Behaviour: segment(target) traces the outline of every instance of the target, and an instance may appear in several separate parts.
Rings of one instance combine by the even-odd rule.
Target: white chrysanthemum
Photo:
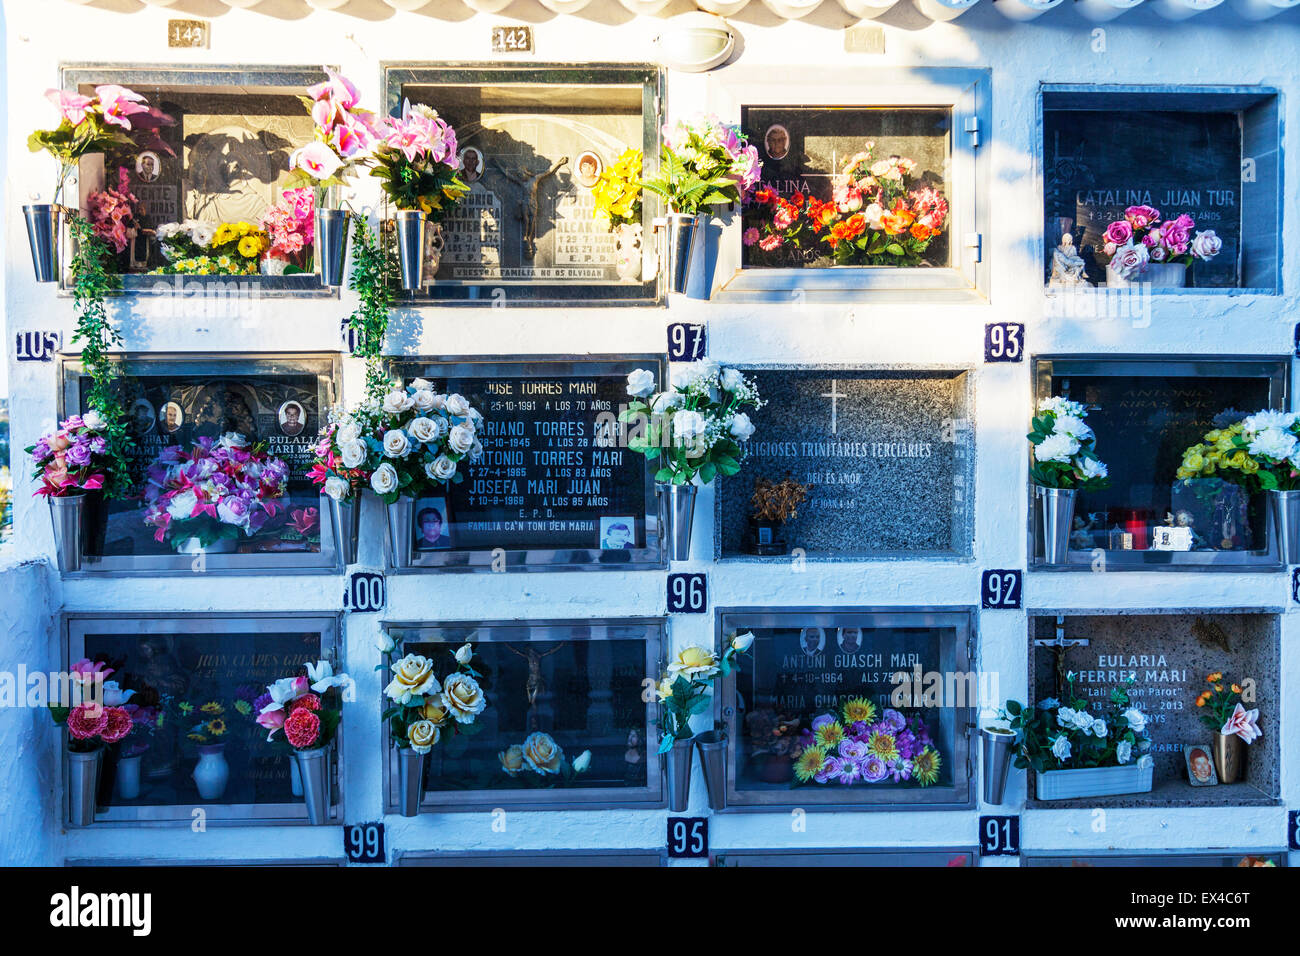
[[[1079,450],[1080,446],[1078,441],[1065,434],[1055,433],[1046,438],[1034,448],[1034,455],[1037,461],[1042,462],[1054,461],[1063,463],[1068,462]]]
[[[1270,427],[1259,432],[1249,444],[1248,451],[1253,456],[1260,456],[1280,461],[1289,459],[1297,454],[1297,438],[1289,432],[1276,427]]]

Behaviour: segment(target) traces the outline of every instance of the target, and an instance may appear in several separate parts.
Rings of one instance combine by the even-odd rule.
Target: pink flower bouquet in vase
[[[1109,258],[1106,266],[1108,287],[1126,287],[1139,282],[1149,283],[1155,287],[1182,287],[1187,283],[1187,267],[1196,259],[1208,261],[1218,255],[1223,243],[1213,230],[1195,231],[1195,221],[1185,213],[1173,219],[1163,220],[1160,210],[1144,205],[1127,207],[1124,218],[1110,222],[1103,236],[1103,251]]]
[[[296,189],[287,189],[261,219],[260,225],[268,234],[270,245],[262,262],[263,271],[269,274],[289,275],[310,272],[313,266],[315,194],[310,188],[303,187]]]
[[[58,687],[48,705],[54,722],[67,731],[66,743],[70,824],[78,827],[91,825],[94,821],[104,747],[122,742],[132,731],[134,723],[130,709],[125,704],[133,692],[120,690],[117,682],[106,680],[114,671],[102,662],[83,659],[70,667],[67,684]]]
[[[264,444],[252,445],[238,433],[227,433],[219,439],[199,438],[188,451],[178,446],[166,447],[146,473],[144,499],[146,504],[145,523],[155,528],[155,539],[184,554],[233,552],[241,539],[254,537],[281,510],[276,502],[286,494],[288,467],[283,460],[267,455]]]
[[[26,450],[35,466],[32,475],[39,483],[33,495],[46,497],[50,506],[59,569],[64,572],[79,571],[86,540],[89,511],[87,504],[90,499],[100,497],[110,468],[108,425],[101,414],[93,408],[83,416],[73,416],[63,422],[57,430],[44,436]]]

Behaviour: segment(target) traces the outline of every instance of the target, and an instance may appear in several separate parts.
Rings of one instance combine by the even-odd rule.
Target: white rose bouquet
[[[475,658],[471,644],[466,643],[451,655],[453,667],[444,669],[441,677],[433,660],[411,652],[395,660],[396,646],[385,634],[381,645],[386,661],[375,669],[389,669],[393,676],[383,692],[391,703],[381,716],[388,722],[392,741],[397,748],[409,748],[426,755],[441,740],[457,734],[473,734],[482,728],[475,720],[485,711],[488,702],[484,691],[485,680],[474,664]]]
[[[627,392],[633,399],[620,414],[620,421],[630,424],[628,447],[661,464],[655,476],[656,481],[684,485],[697,479],[705,485],[719,475],[733,475],[739,470],[746,444],[756,429],[746,410],[764,407],[755,382],[736,369],[720,367],[716,362],[704,361],[683,366],[673,373],[669,388],[658,392],[653,372],[639,368],[628,375]]]
[[[1036,485],[1049,488],[1076,489],[1099,489],[1107,484],[1108,468],[1094,452],[1095,434],[1085,422],[1087,411],[1084,405],[1059,397],[1049,397],[1039,402],[1037,415],[1033,417],[1028,438],[1034,447],[1030,476]]]
[[[1014,765],[1021,769],[1031,768],[1040,773],[1055,770],[1151,763],[1150,749],[1149,718],[1133,705],[1125,687],[1115,687],[1097,713],[1089,712],[1089,702],[1073,692],[1074,673],[1067,675],[1067,699],[1064,703],[1049,697],[1028,708],[1010,699],[999,715],[1016,735],[1014,748],[1017,755]]]
[[[708,648],[696,645],[683,648],[667,666],[655,689],[656,696],[663,706],[660,724],[662,735],[658,752],[665,753],[671,749],[675,741],[689,739],[692,735],[689,724],[691,716],[704,711],[708,706],[709,698],[707,694],[715,679],[739,670],[738,656],[751,648],[755,638],[751,632],[734,634],[729,640],[721,658]]]

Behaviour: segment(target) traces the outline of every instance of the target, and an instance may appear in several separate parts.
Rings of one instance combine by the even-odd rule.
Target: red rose
[[[70,736],[78,740],[85,740],[93,738],[103,733],[109,722],[108,710],[98,705],[92,708],[91,705],[82,704],[75,707],[69,712],[66,723]]]
[[[300,708],[304,708],[311,711],[319,711],[321,707],[320,697],[314,693],[309,693],[290,702],[288,706],[290,712]]]
[[[303,749],[313,746],[319,738],[320,721],[318,716],[307,707],[298,707],[285,719],[284,730],[288,741],[295,749]]]
[[[133,728],[133,721],[129,713],[122,707],[108,707],[106,711],[106,727],[101,733],[103,740],[109,744],[118,742],[127,736]]]

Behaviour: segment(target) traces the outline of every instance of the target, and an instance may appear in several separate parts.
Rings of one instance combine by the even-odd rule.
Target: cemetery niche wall
[[[383,625],[401,654],[413,653],[429,658],[448,655],[467,642],[474,645],[475,661],[485,665],[481,684],[488,703],[473,723],[473,732],[449,735],[434,746],[425,762],[422,810],[449,811],[507,807],[550,810],[665,806],[661,766],[656,752],[658,705],[643,692],[647,675],[658,673],[664,648],[664,619],[614,619],[606,620],[514,622],[390,623]],[[388,807],[398,806],[399,771],[390,746],[386,750]]]
[[[390,112],[400,112],[404,101],[429,105],[457,130],[463,179],[471,191],[443,222],[429,229],[425,292],[415,296],[444,304],[465,303],[527,305],[561,302],[603,304],[653,304],[659,295],[654,274],[642,275],[646,243],[652,242],[653,205],[644,193],[639,222],[626,235],[596,220],[592,186],[631,149],[653,162],[659,143],[658,106],[662,80],[657,67],[645,65],[522,66],[466,65],[441,67],[388,66],[384,78]]]
[[[968,735],[978,703],[978,688],[969,666],[975,658],[974,612],[960,608],[718,608],[715,621],[721,642],[737,632],[753,632],[756,641],[741,671],[723,677],[715,694],[715,717],[727,731],[727,811],[797,807],[811,809],[961,809],[973,806],[972,771]]]
[[[759,483],[792,480],[805,487],[808,495],[783,529],[784,545],[773,559],[787,560],[795,550],[810,560],[962,557],[970,554],[973,540],[974,432],[971,419],[972,385],[966,369],[928,370],[832,367],[746,367],[767,404],[751,415],[757,431],[739,472],[719,484],[716,496],[715,545],[720,559],[747,558],[774,552],[755,546],[757,538],[751,499]]]
[[[443,391],[463,394],[485,417],[482,460],[465,468],[465,481],[448,486],[443,497],[416,502],[413,567],[448,570],[661,570],[666,564],[653,476],[643,457],[626,448],[626,426],[616,420],[627,399],[627,374],[638,368],[651,368],[662,381],[663,356],[637,355],[625,357],[458,359],[400,359],[389,365],[394,378],[427,378]],[[437,511],[443,533],[429,541],[419,515],[431,508]]]
[[[926,867],[964,867],[977,865],[975,848],[932,849],[928,848],[899,848],[890,847],[853,849],[836,848],[804,850],[798,849],[717,849],[713,866],[724,867],[874,867],[899,868]]]
[[[307,475],[320,427],[336,398],[335,383],[341,379],[338,354],[198,357],[186,354],[130,353],[120,356],[123,397],[133,444],[129,459],[134,497],[98,500],[89,508],[81,573],[191,573],[200,551],[206,572],[332,572],[338,569],[337,549],[322,497]],[[185,475],[208,473],[236,458],[242,462],[228,489],[251,502],[243,523],[224,522],[216,513],[182,521]],[[84,413],[91,382],[76,357],[60,356],[60,418]]]
[[[1054,567],[1087,570],[1104,553],[1106,570],[1191,568],[1276,571],[1281,565],[1263,494],[1248,494],[1240,486],[1216,477],[1177,478],[1185,450],[1203,440],[1205,433],[1263,409],[1286,410],[1291,364],[1289,357],[1192,356],[1177,358],[1126,356],[1046,357],[1035,358],[1036,401],[1053,395],[1086,405],[1089,424],[1097,436],[1097,454],[1109,466],[1109,485],[1102,490],[1080,491],[1075,509],[1068,564]],[[1160,528],[1190,527],[1190,547],[1173,550],[1162,547]],[[1053,567],[1042,563],[1038,511],[1031,502],[1030,554],[1037,569]]]
[[[1112,613],[1034,611],[1030,618],[1030,688],[1035,700],[1069,698],[1067,675],[1074,674],[1074,693],[1092,704],[1102,705],[1115,687],[1125,687],[1133,705],[1147,716],[1153,762],[1153,789],[1146,793],[1045,801],[1029,797],[1028,806],[1040,808],[1186,806],[1279,806],[1281,770],[1280,615],[1274,608],[1248,611],[1164,611]],[[1253,696],[1242,707],[1258,710],[1259,737],[1244,747],[1244,773],[1238,781],[1224,782],[1206,769],[1212,758],[1212,732],[1203,719],[1209,711],[1197,703],[1211,674],[1222,674],[1221,685],[1240,684]]]
[[[323,658],[338,664],[340,622],[337,615],[289,612],[267,613],[66,613],[61,621],[65,667],[83,659],[107,664],[133,710],[133,730],[122,742],[106,746],[99,781],[95,824],[161,822],[189,827],[194,807],[202,807],[209,823],[237,825],[308,823],[296,762],[283,736],[268,743],[266,729],[257,725],[254,703],[273,682]],[[331,817],[341,819],[342,800],[335,747],[335,772],[331,778]]]

